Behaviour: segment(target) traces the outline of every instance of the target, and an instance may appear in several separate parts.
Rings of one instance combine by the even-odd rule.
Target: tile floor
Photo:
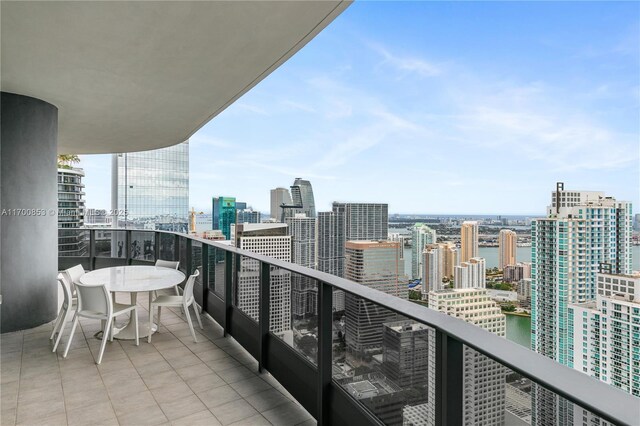
[[[108,342],[101,366],[94,363],[101,341],[93,337],[100,327],[99,321],[81,321],[66,359],[62,358],[71,326],[70,322],[56,354],[51,352],[49,337],[54,324],[47,324],[33,329],[0,335],[0,367],[1,425],[283,425],[316,425],[315,420],[268,374],[258,374],[256,361],[232,338],[223,338],[220,325],[203,316],[204,331],[197,329],[198,343],[193,342],[187,323],[179,310],[167,311],[162,312],[162,326],[149,343],[143,338],[137,348],[132,340]],[[146,296],[138,298],[140,326],[147,327]],[[118,296],[118,301],[125,304],[128,300],[124,294]]]

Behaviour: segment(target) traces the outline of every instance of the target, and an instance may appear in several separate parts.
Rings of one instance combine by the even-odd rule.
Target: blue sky
[[[290,186],[296,176],[312,181],[318,211],[329,210],[332,200],[387,202],[392,213],[542,214],[557,180],[565,182],[566,188],[600,190],[640,206],[640,3],[587,2],[485,2],[356,2],[295,56],[190,138],[190,204],[198,210],[210,210],[211,196],[234,196],[265,212],[269,210],[269,189]],[[109,156],[83,156],[88,207],[109,208]]]

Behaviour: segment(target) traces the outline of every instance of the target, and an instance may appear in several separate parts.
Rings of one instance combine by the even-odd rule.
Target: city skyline
[[[224,191],[251,202],[256,210],[269,212],[269,189],[289,185],[296,176],[311,180],[314,186],[317,211],[328,211],[332,201],[386,202],[392,213],[544,215],[547,188],[562,180],[576,190],[591,189],[612,193],[638,206],[638,86],[637,8],[633,4],[615,3],[409,3],[393,4],[356,2],[333,24],[272,75],[191,138],[191,182],[190,207],[205,209],[211,196]],[[89,207],[108,208],[97,188],[108,171],[100,165],[99,156],[82,156]],[[416,157],[430,159],[417,165],[410,161]]]

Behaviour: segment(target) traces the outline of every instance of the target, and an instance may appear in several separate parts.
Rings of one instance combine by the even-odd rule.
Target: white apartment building
[[[289,262],[291,261],[291,236],[287,234],[287,225],[280,223],[246,224],[231,225],[231,235],[236,247]],[[272,268],[271,273],[270,300],[270,330],[277,334],[281,334],[291,330],[291,272]],[[259,317],[259,306],[260,272],[259,261],[247,258],[242,258],[238,278],[238,283],[235,289],[235,302],[240,310],[257,321]]]
[[[458,251],[454,244],[450,242],[443,242],[445,243],[427,244],[422,253],[422,262],[420,274],[422,278],[422,291],[424,296],[431,291],[439,290],[444,288],[443,280],[445,277],[449,279],[453,278],[454,274],[454,270],[458,263]]]
[[[500,364],[465,346],[464,351],[464,387],[463,392],[464,425],[505,425],[505,379],[508,370]],[[429,292],[429,308],[440,311],[461,319],[503,337],[506,335],[506,320],[499,307],[488,295],[486,289],[450,289]],[[435,359],[435,351],[431,356]]]
[[[416,223],[412,229],[412,279],[421,279],[424,281],[425,277],[422,275],[423,267],[422,269],[423,258],[422,254],[427,244],[437,244],[437,238],[436,231],[422,223]]]
[[[629,275],[620,275],[604,273],[597,273],[598,294],[595,301],[569,305],[569,366],[634,395],[640,398],[640,273]]]
[[[558,183],[556,191],[552,192],[551,203],[547,209],[547,217],[536,219],[532,222],[531,320],[532,324],[532,350],[554,359],[564,365],[568,365],[573,354],[570,347],[569,320],[569,305],[596,301],[596,275],[602,262],[610,264],[612,274],[629,274],[631,270],[631,204],[607,196],[602,192],[565,190],[563,183]],[[573,406],[550,391],[534,386],[532,393],[533,401],[532,422],[548,425],[563,425],[573,423]]]
[[[475,288],[486,288],[486,262],[484,258],[474,257],[454,268],[454,287],[458,289]]]

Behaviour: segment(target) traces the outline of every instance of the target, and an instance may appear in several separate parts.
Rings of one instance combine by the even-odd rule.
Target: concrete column
[[[1,92],[0,170],[0,259],[0,290],[2,297],[0,329],[2,333],[35,327],[55,319],[56,314],[58,286],[56,279],[58,258],[57,225],[57,134],[58,111],[56,107],[41,100],[25,96]]]

